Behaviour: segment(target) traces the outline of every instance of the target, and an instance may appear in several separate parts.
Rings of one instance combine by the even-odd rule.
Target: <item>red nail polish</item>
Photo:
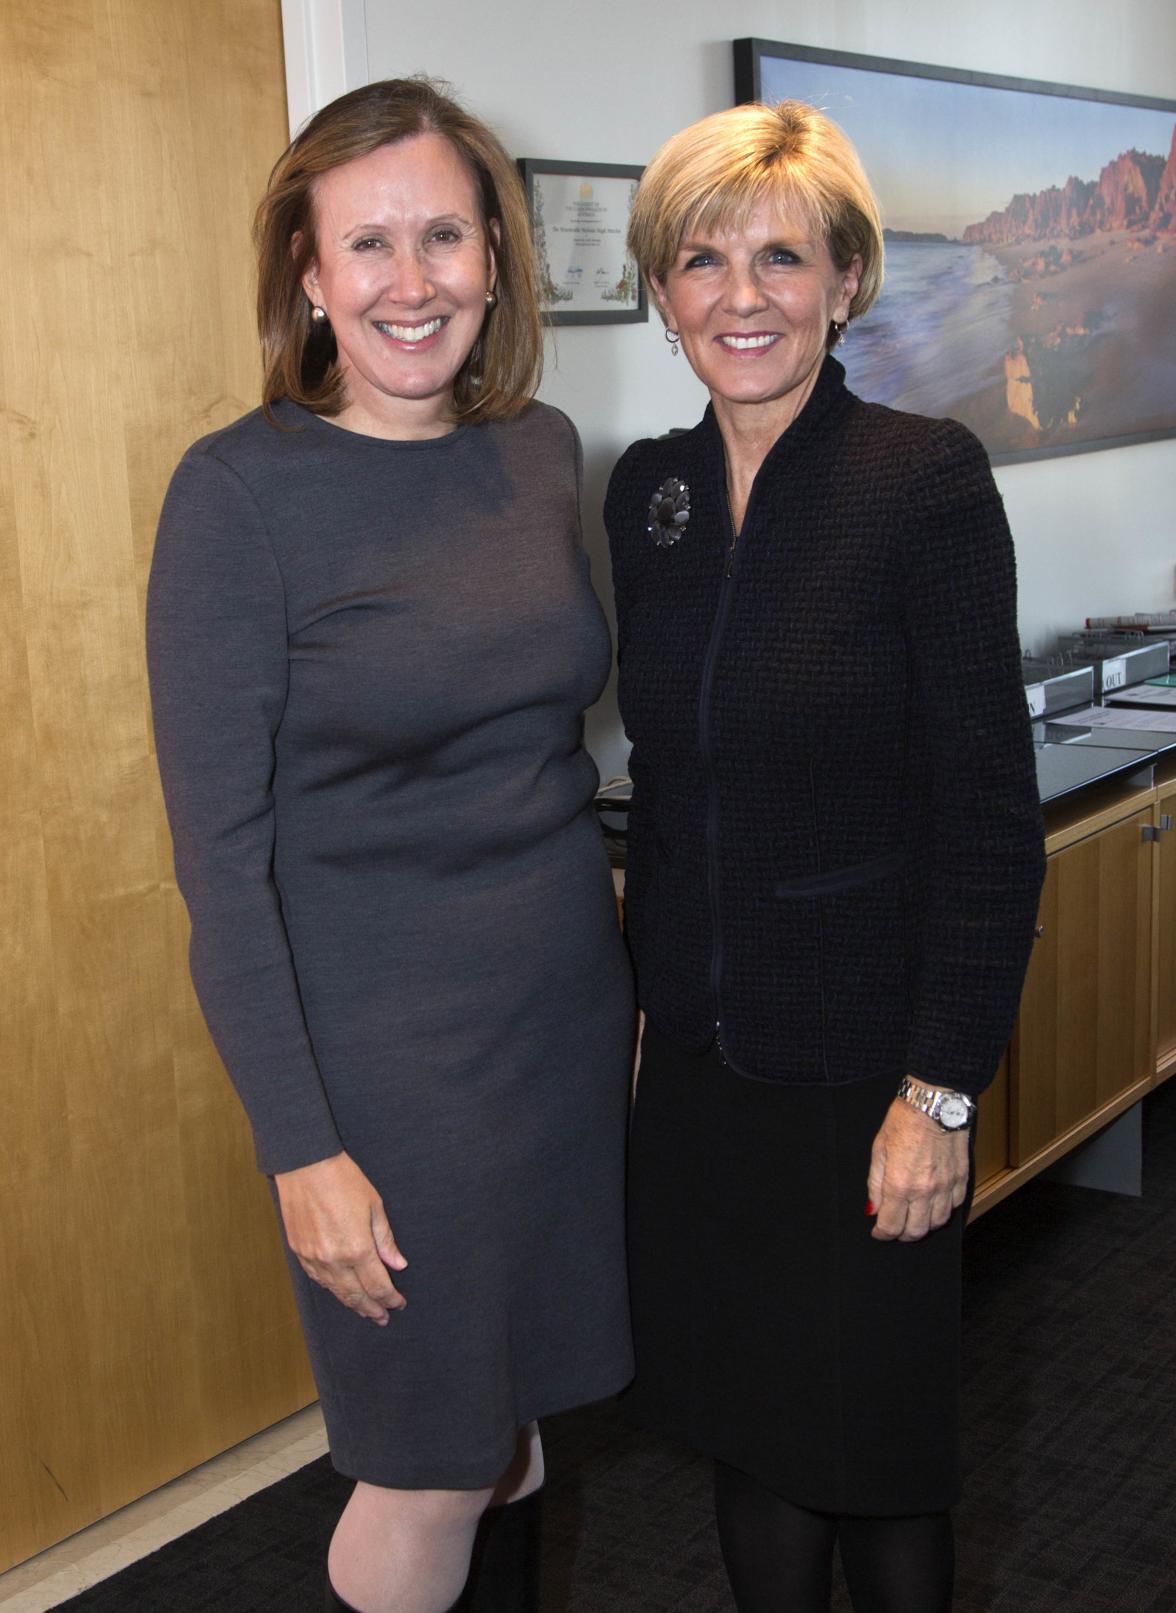
[[[867,1200],[865,1210],[866,1216],[871,1216],[875,1214],[875,1207],[872,1200]]]

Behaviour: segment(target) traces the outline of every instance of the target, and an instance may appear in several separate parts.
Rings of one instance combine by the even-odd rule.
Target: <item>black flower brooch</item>
[[[676,477],[669,477],[652,495],[649,506],[647,530],[659,547],[670,547],[681,537],[690,516],[690,498],[688,485]]]

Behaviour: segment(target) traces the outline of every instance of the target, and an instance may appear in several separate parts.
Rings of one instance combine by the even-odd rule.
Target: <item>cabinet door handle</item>
[[[1170,831],[1173,827],[1173,817],[1169,814],[1161,814],[1159,817],[1159,827],[1161,831]]]
[[[1141,839],[1145,842],[1154,842],[1159,840],[1163,830],[1153,825],[1145,825],[1141,827]]]
[[[1041,938],[1045,932],[1045,926],[1043,923],[1035,926],[1034,933],[1035,939]]]

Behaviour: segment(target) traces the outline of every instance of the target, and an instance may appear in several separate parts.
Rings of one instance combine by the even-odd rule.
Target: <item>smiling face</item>
[[[858,285],[860,260],[838,271],[824,242],[812,238],[807,227],[783,212],[772,198],[765,198],[751,211],[741,230],[702,234],[687,227],[672,267],[654,288],[671,330],[677,330],[689,363],[710,392],[720,421],[752,407],[763,410],[776,435],[791,423],[811,391],[824,359],[830,322],[843,323]]]
[[[325,309],[335,334],[347,405],[334,418],[339,424],[367,434],[402,439],[438,436],[453,428],[453,382],[474,347],[487,312],[486,295],[495,281],[494,255],[486,223],[482,220],[474,179],[450,143],[440,134],[424,133],[387,145],[327,172],[316,183],[314,193],[315,257],[301,283],[312,303]]]

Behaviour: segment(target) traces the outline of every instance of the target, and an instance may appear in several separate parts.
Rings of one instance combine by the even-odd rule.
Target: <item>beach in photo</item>
[[[900,71],[907,64],[862,65],[789,57],[783,53],[763,60],[763,99],[805,99],[834,117],[855,141],[880,202],[886,236],[886,278],[880,299],[866,317],[852,323],[839,353],[855,393],[900,409],[958,419],[974,430],[994,457],[1087,449],[1176,433],[1176,122],[1167,103],[1144,105]]]
[[[1176,235],[1123,230],[1080,237],[985,246],[889,243],[886,289],[874,312],[852,329],[842,350],[851,386],[862,396],[913,412],[954,417],[976,432],[994,455],[1066,444],[1076,438],[1104,438],[1174,429],[1176,411]]]

